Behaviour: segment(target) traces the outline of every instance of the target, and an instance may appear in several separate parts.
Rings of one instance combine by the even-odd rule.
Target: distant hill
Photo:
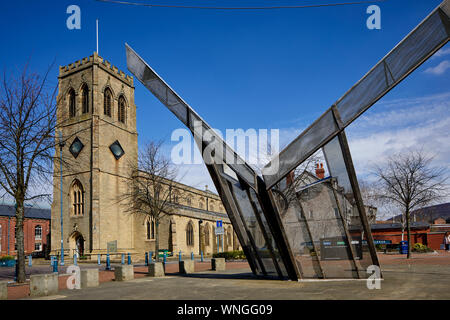
[[[411,212],[411,218],[414,222],[414,216],[416,221],[420,222],[419,221],[431,223],[435,220],[439,218],[443,218],[450,224],[450,203],[444,203],[440,204],[423,208],[421,209],[415,210]],[[399,215],[389,219],[386,221],[391,221],[395,218],[395,221],[400,221],[402,215]]]

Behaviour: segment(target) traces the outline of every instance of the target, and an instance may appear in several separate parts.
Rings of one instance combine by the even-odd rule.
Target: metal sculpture
[[[253,273],[257,275],[270,276],[295,280],[309,278],[367,278],[366,268],[370,265],[379,265],[375,247],[345,133],[345,128],[410,74],[450,40],[450,0],[445,0],[345,94],[308,128],[274,158],[264,169],[262,178],[243,160],[223,140],[130,46],[126,45],[127,63],[128,68],[144,86],[152,92],[193,134],[215,186],[221,198]],[[329,176],[320,178],[304,171],[301,178],[294,172],[318,150],[322,150]],[[271,173],[275,160],[280,170]]]

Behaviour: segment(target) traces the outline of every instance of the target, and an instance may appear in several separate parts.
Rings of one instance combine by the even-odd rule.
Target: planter
[[[15,260],[7,260],[5,261],[0,261],[0,266],[5,267],[14,267],[15,265]]]

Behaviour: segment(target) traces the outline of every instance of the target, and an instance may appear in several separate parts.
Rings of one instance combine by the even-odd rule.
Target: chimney
[[[316,172],[316,177],[319,179],[323,179],[325,176],[325,171],[323,167],[323,163],[320,163],[320,167],[319,168],[319,163],[316,164],[315,174]]]
[[[290,171],[286,177],[286,186],[288,186],[292,184],[294,180],[294,171],[291,171],[291,173]]]

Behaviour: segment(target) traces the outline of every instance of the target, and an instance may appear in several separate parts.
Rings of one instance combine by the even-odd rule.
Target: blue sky
[[[318,117],[439,4],[440,0],[388,0],[378,4],[381,9],[381,30],[366,29],[367,4],[341,7],[254,11],[221,11],[151,8],[110,4],[93,1],[18,1],[0,1],[0,33],[3,45],[0,54],[0,70],[14,71],[21,68],[30,57],[32,69],[42,73],[54,59],[56,64],[50,76],[52,86],[57,84],[57,66],[68,64],[92,54],[95,49],[95,18],[100,20],[100,55],[127,73],[124,42],[129,44],[197,111],[214,127],[223,131],[227,128],[280,128],[281,144],[286,144]],[[448,133],[449,118],[450,48],[447,44],[439,54],[431,59],[350,127],[348,133],[355,164],[359,172],[363,173],[369,162],[407,146],[421,144],[437,154],[438,162],[448,167],[450,157]],[[178,120],[136,80],[137,121],[140,144],[151,139],[169,139],[173,130],[182,127]],[[235,6],[281,4],[313,4],[339,1],[271,1],[267,0],[239,1],[161,0],[157,3]],[[69,30],[66,26],[66,7],[76,3],[81,9],[81,30]],[[212,184],[203,166],[191,169],[185,182],[198,187]],[[379,121],[374,126],[372,119]]]

